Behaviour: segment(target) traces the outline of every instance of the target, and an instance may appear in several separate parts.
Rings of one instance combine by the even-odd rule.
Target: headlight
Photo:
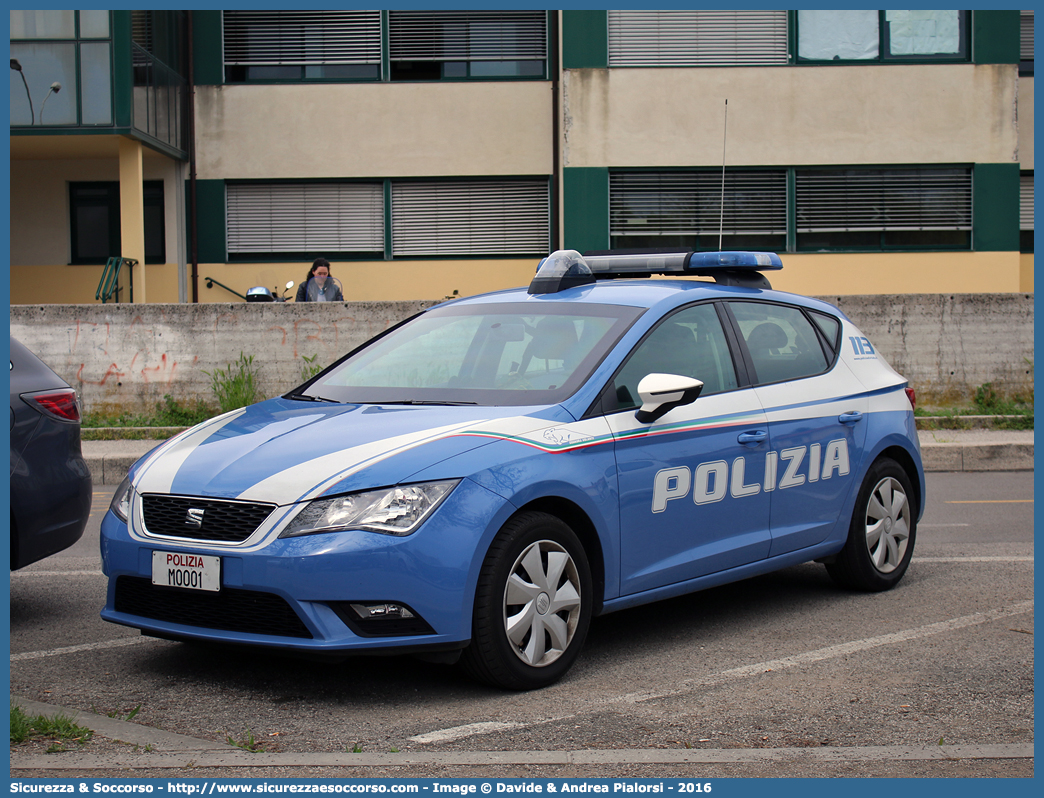
[[[132,491],[131,483],[128,476],[120,484],[116,490],[112,499],[109,509],[119,518],[126,523],[129,516]]]
[[[357,529],[404,537],[413,533],[456,486],[460,480],[444,481],[396,487],[313,501],[298,514],[279,537],[289,537],[316,533]]]

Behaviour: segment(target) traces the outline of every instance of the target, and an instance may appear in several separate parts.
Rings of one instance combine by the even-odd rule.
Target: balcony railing
[[[187,95],[187,81],[169,67],[136,44],[132,44],[133,74],[133,126],[141,132],[177,150],[185,150],[185,123],[184,112]]]

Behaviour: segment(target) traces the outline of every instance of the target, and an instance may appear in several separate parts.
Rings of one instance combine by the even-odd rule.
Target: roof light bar
[[[554,293],[601,279],[647,277],[654,274],[698,276],[712,276],[718,284],[758,288],[770,288],[769,281],[759,272],[782,269],[782,262],[778,254],[767,252],[733,251],[719,252],[667,252],[633,253],[594,252],[582,254],[574,250],[558,250],[541,261],[529,289],[530,294]]]

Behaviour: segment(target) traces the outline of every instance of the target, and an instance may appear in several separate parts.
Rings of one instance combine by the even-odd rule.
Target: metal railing
[[[120,302],[119,294],[122,288],[119,284],[120,273],[125,263],[128,268],[128,302],[133,302],[133,269],[138,263],[137,259],[115,256],[108,259],[101,276],[95,298],[103,303],[115,297],[114,302]]]
[[[206,284],[206,288],[210,289],[215,284],[234,294],[244,300],[246,300],[246,296],[225,285],[214,278],[208,277],[204,277]]]

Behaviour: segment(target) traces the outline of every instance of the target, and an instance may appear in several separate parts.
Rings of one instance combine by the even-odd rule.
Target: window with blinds
[[[533,180],[408,182],[392,182],[392,252],[395,257],[453,255],[522,255],[547,254],[550,242],[550,216],[549,185],[546,179]]]
[[[787,183],[785,170],[726,172],[723,193],[721,172],[622,172],[610,174],[610,236],[612,249],[675,247],[698,250],[718,249],[720,233],[722,247],[726,249],[785,249],[787,222]]]
[[[1020,15],[1020,75],[1032,76],[1034,71],[1034,10],[1021,10]]]
[[[1020,177],[1020,251],[1028,253],[1034,252],[1033,242],[1034,238],[1034,172],[1021,172]]]
[[[344,80],[380,78],[382,47],[381,11],[223,11],[225,72],[228,82],[259,80]]]
[[[392,80],[434,80],[454,78],[544,77],[547,54],[547,13],[543,11],[389,11],[389,54]]]
[[[771,65],[788,63],[788,20],[786,11],[642,11],[608,10],[609,67],[649,67],[666,66],[683,67],[729,65]]]
[[[382,256],[384,248],[384,183],[281,182],[277,183],[229,183],[226,188],[227,226],[227,247],[230,255],[259,254],[368,254]]]
[[[148,52],[152,52],[153,48],[153,36],[154,24],[152,11],[131,11],[131,18],[132,41],[143,49]]]
[[[907,169],[795,170],[796,241],[799,250],[820,249],[954,248],[969,248],[971,244],[972,216],[972,182],[970,168],[919,168]]]

